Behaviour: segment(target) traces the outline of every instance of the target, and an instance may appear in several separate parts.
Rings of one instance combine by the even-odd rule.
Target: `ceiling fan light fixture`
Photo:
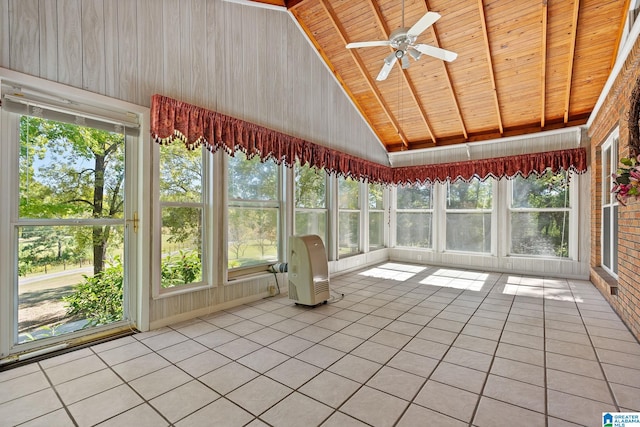
[[[409,68],[410,64],[408,57],[405,55],[403,55],[401,59],[402,67],[404,69],[405,69]]]
[[[408,52],[411,57],[415,60],[419,60],[422,55],[422,53],[414,49],[408,49]]]

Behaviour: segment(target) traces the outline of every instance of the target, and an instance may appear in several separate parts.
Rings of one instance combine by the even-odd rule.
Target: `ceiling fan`
[[[419,35],[439,19],[441,15],[435,12],[428,12],[417,21],[412,27],[408,28],[404,27],[404,0],[402,2],[402,27],[397,29],[391,33],[388,40],[375,41],[355,42],[347,44],[346,49],[377,46],[392,46],[395,50],[385,58],[383,66],[376,78],[379,81],[385,80],[388,76],[394,64],[400,59],[403,70],[410,66],[408,55],[417,60],[424,54],[450,62],[457,58],[457,53],[425,44],[416,44],[415,41]]]

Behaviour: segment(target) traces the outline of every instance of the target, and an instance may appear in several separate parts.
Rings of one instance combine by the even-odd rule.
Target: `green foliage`
[[[433,188],[431,183],[426,183],[422,185],[417,184],[404,186],[398,186],[397,191],[397,205],[398,209],[433,209],[433,201],[432,194]]]
[[[295,168],[295,184],[294,188],[295,194],[295,202],[296,208],[318,209],[322,209],[326,208],[326,179],[327,175],[325,171],[307,166],[300,166],[297,164]]]
[[[67,304],[67,315],[74,316],[88,320],[87,326],[94,326],[101,325],[120,320],[123,318],[123,266],[121,261],[118,257],[113,264],[107,266],[104,270],[93,276],[84,276],[84,282],[77,286],[73,293],[63,299]]]
[[[196,251],[180,251],[179,255],[166,257],[162,259],[161,266],[161,286],[165,288],[197,282],[202,279],[202,264],[200,254]]]

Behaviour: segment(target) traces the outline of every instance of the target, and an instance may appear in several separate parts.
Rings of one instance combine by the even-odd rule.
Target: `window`
[[[384,187],[380,184],[375,184],[369,183],[368,188],[368,200],[369,232],[368,236],[369,240],[369,251],[384,248],[384,239],[385,235],[384,230]]]
[[[227,180],[228,209],[227,240],[228,247],[227,252],[229,269],[245,269],[249,267],[258,267],[258,270],[264,270],[269,263],[277,262],[279,255],[280,223],[280,185],[279,166],[271,161],[261,162],[258,156],[248,160],[243,153],[237,151],[233,157],[228,157]]]
[[[350,178],[338,177],[338,250],[339,256],[348,256],[360,253],[360,182]]]
[[[493,185],[494,179],[488,179],[482,182],[477,177],[468,182],[459,181],[452,183],[447,183],[446,206],[446,250],[488,253],[492,252],[491,237]]]
[[[397,205],[396,218],[396,245],[402,247],[409,247],[432,248],[433,244],[432,237],[433,233],[432,229],[433,209],[433,187],[431,183],[402,186],[398,186],[396,194]]]
[[[294,168],[294,193],[295,213],[294,234],[299,235],[307,235],[312,234],[319,235],[323,241],[325,248],[328,247],[327,242],[327,175],[325,171],[310,167],[307,165],[301,166],[297,162]]]
[[[37,348],[38,352],[51,350],[77,339],[89,340],[91,336],[125,327],[135,319],[136,314],[129,278],[136,266],[129,266],[127,260],[136,238],[133,222],[136,213],[135,186],[130,174],[136,139],[139,132],[136,113],[128,117],[127,123],[118,119],[123,116],[114,104],[113,110],[105,110],[97,105],[87,105],[81,98],[63,99],[67,94],[54,83],[46,82],[48,90],[57,90],[60,97],[39,92],[38,86],[45,83],[31,77],[14,76],[22,82],[14,85],[3,79],[0,118],[1,183],[4,190],[0,216],[4,239],[0,242],[0,251],[3,255],[0,265],[0,313],[0,359],[11,353],[25,352]],[[91,100],[107,100],[95,95],[81,93]],[[71,91],[68,95],[79,96],[81,91]]]
[[[190,151],[181,143],[159,146],[159,170],[160,226],[161,230],[160,241],[161,288],[164,290],[189,285],[203,284],[203,270],[205,201],[203,190],[203,153],[207,154],[202,147]]]
[[[519,176],[510,181],[510,205],[509,209],[510,221],[510,255],[526,255],[560,257],[565,258],[569,256],[570,202],[569,176],[567,172],[554,173],[548,171],[539,177],[532,174],[526,179]]]
[[[602,164],[601,197],[602,203],[601,210],[601,259],[602,267],[617,278],[618,268],[618,202],[614,194],[611,193],[612,181],[611,175],[617,170],[618,166],[618,129],[607,139],[602,148]]]

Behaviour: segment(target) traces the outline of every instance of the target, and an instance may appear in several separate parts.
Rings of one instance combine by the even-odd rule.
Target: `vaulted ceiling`
[[[388,151],[409,150],[500,138],[584,124],[595,105],[614,63],[625,23],[629,0],[403,0],[375,0],[253,0],[288,8]],[[418,36],[416,42],[446,49],[458,53],[457,59],[449,63],[424,54],[417,62],[411,59],[409,68],[402,70],[401,61],[396,62],[385,81],[376,80],[387,56],[394,51],[391,46],[383,46],[349,49],[344,46],[352,42],[388,39],[391,33],[402,26],[404,8],[404,27],[410,27],[429,11],[436,11],[442,17]]]

